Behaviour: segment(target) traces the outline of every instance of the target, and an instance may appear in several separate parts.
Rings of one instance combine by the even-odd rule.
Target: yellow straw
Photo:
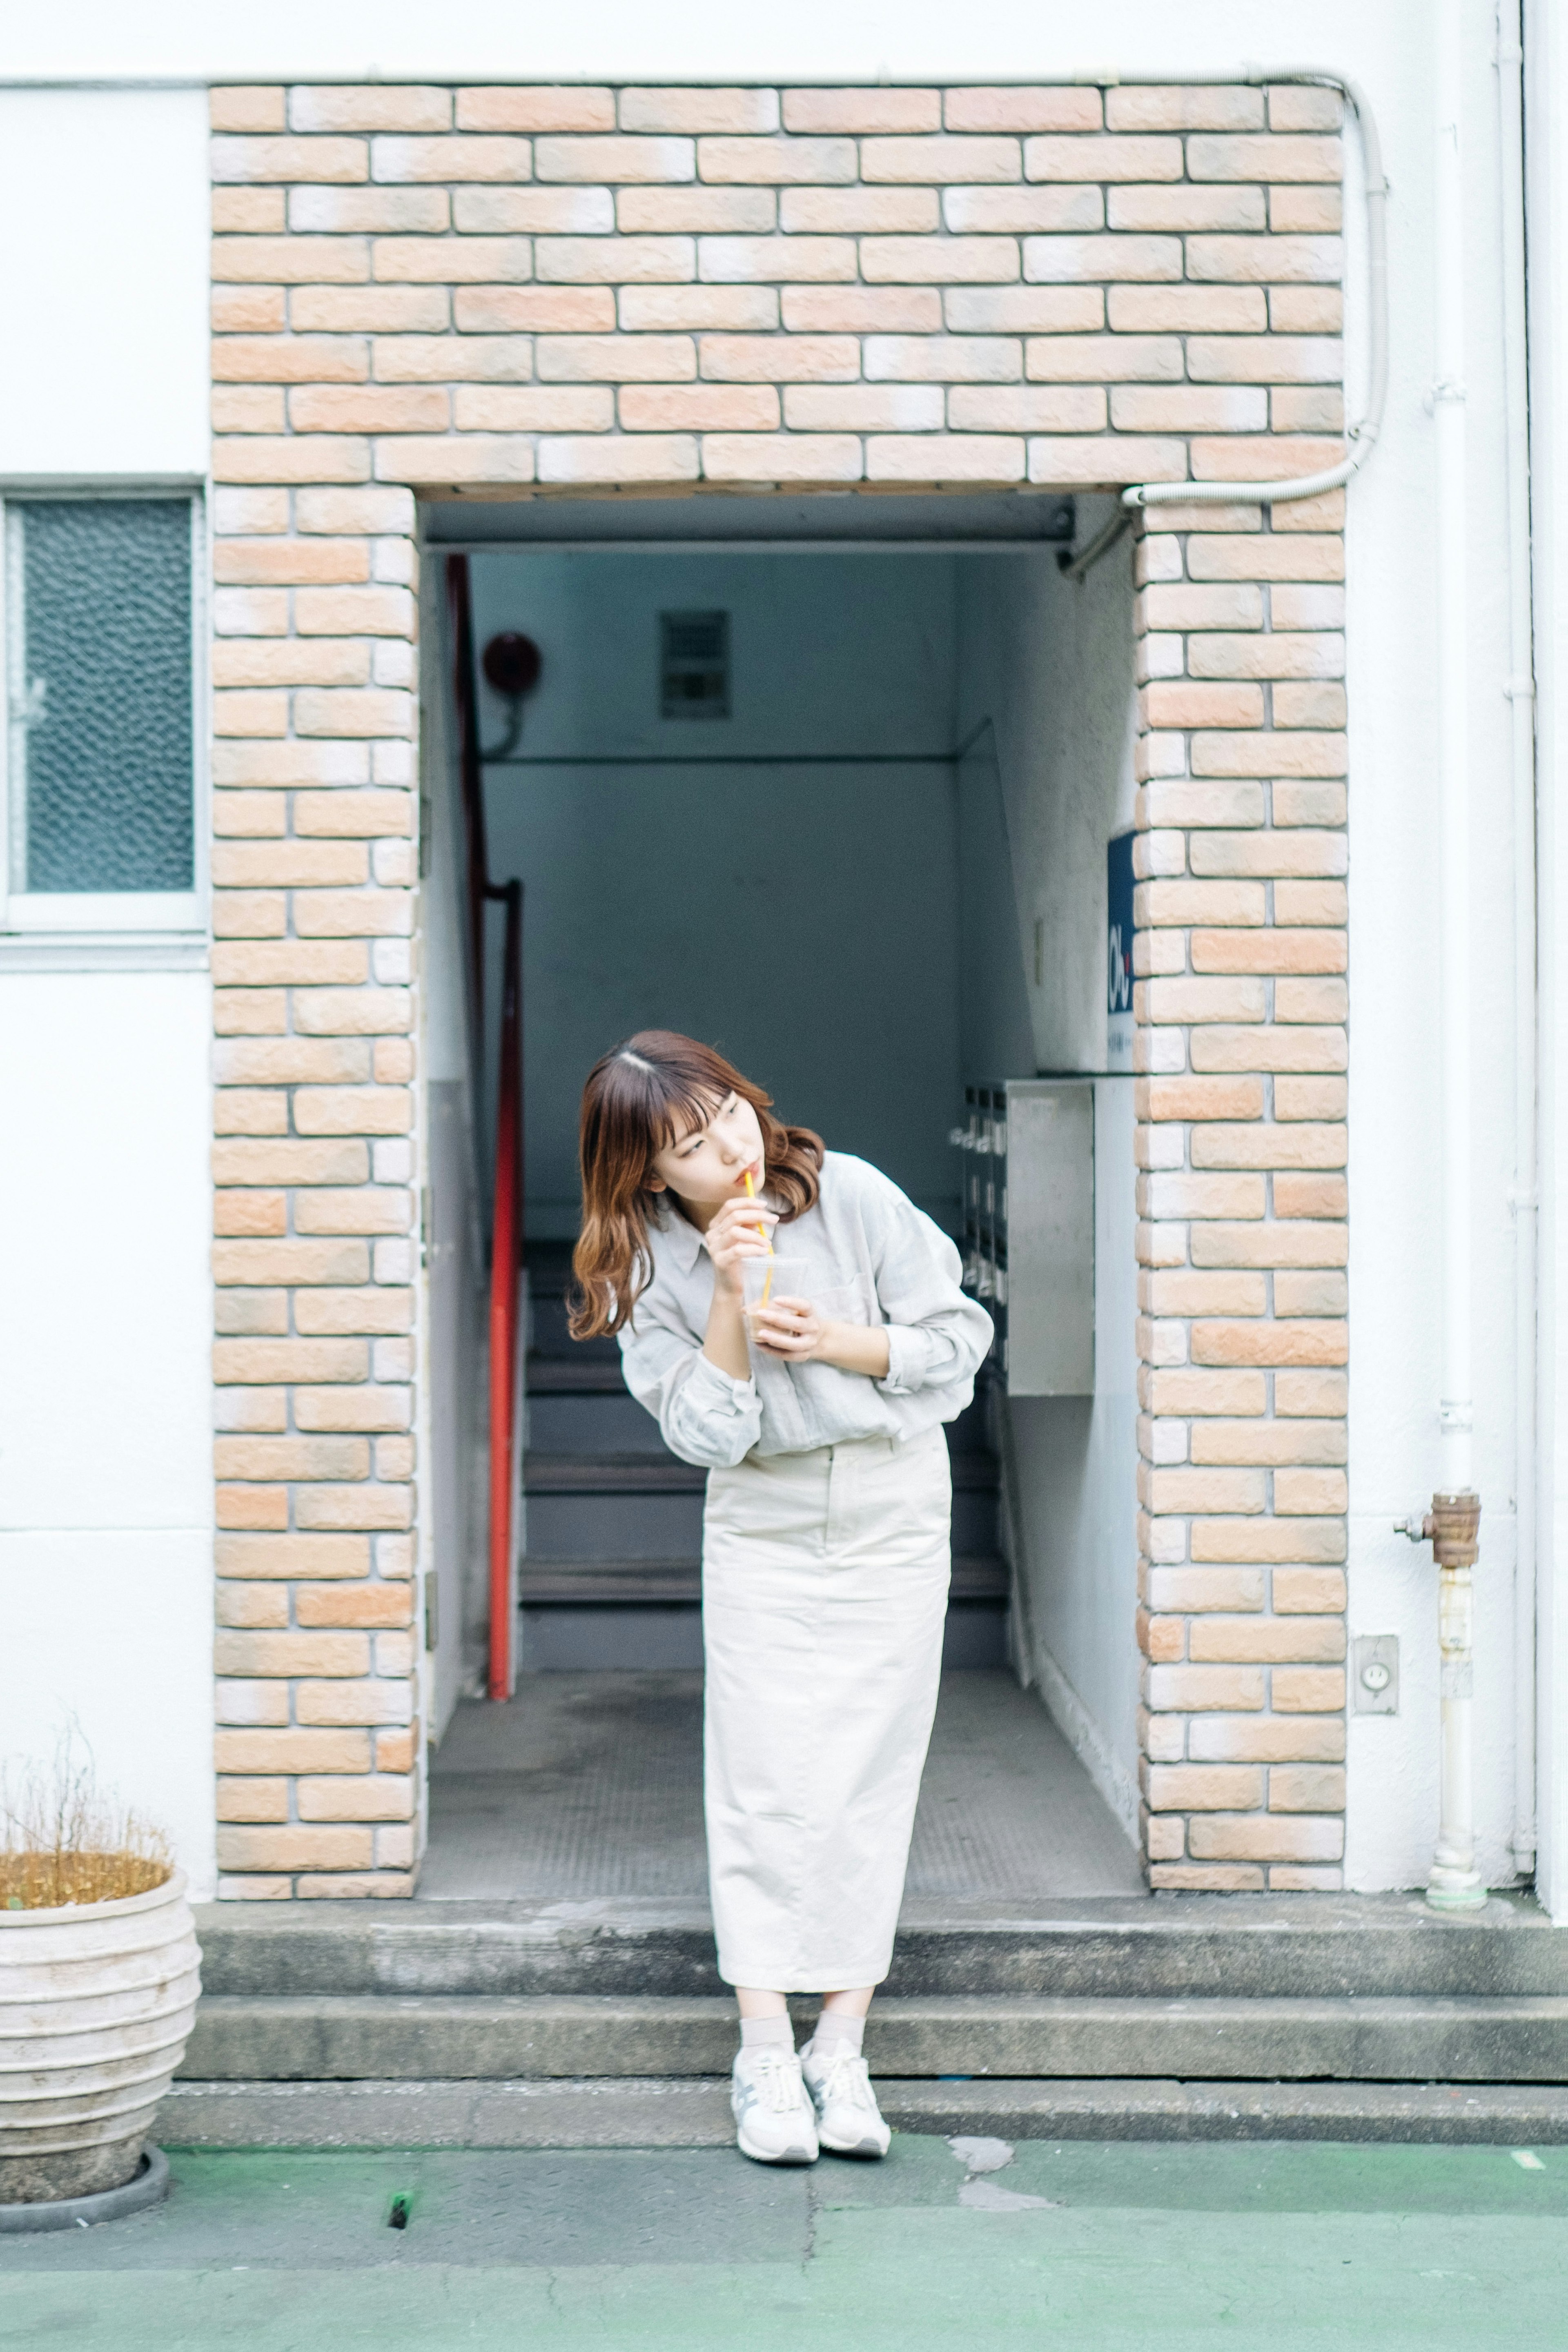
[[[760,1302],[761,1307],[768,1304],[773,1271],[773,1265],[770,1262]],[[749,1198],[755,1199],[755,1190],[749,1167],[744,1173],[744,1182]],[[760,1222],[756,1228],[759,1236],[768,1243],[766,1228]],[[768,1253],[771,1262],[773,1254],[769,1244]]]

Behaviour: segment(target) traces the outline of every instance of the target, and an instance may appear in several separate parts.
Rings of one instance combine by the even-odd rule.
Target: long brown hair
[[[653,1275],[647,1225],[658,1198],[647,1183],[656,1154],[693,1129],[707,1125],[728,1095],[738,1094],[755,1109],[763,1133],[766,1184],[782,1204],[784,1223],[816,1204],[824,1152],[823,1139],[809,1129],[785,1126],[771,1115],[772,1098],[712,1048],[678,1034],[653,1029],[634,1035],[602,1057],[589,1075],[583,1095],[579,1144],[584,1217],[573,1258],[576,1284],[568,1321],[572,1335],[579,1340],[618,1332]]]

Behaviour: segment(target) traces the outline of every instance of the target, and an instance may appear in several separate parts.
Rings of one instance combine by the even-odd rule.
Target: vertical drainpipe
[[[1441,1666],[1441,1819],[1426,1899],[1440,1908],[1470,1908],[1486,1899],[1474,1863],[1472,1569],[1478,1549],[1479,1503],[1473,1487],[1472,1306],[1472,1081],[1470,1028],[1473,1013],[1469,867],[1467,520],[1467,436],[1465,365],[1462,18],[1460,0],[1439,0],[1436,21],[1435,226],[1436,378],[1433,390],[1436,466],[1438,761],[1440,826],[1439,938],[1442,1158],[1442,1388],[1439,1410],[1442,1486],[1426,1525],[1438,1567]]]
[[[1515,1374],[1514,1793],[1511,1846],[1515,1868],[1523,1881],[1534,1875],[1536,1845],[1537,1299],[1538,1248],[1536,802],[1528,363],[1524,234],[1521,0],[1498,0],[1496,42],[1509,590],[1509,673],[1503,688],[1510,707],[1515,946],[1515,1179],[1510,1199],[1515,1241]]]

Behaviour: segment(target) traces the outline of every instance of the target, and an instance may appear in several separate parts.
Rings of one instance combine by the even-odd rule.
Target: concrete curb
[[[881,2080],[877,2087],[887,2119],[900,2131],[935,2136],[985,2135],[1012,2139],[1199,2140],[1271,2139],[1568,2146],[1568,2086],[1336,2083],[1278,2084],[1108,2080]],[[732,2136],[726,2079],[602,2077],[534,2081],[176,2082],[159,2112],[164,2144],[193,2148],[636,2147],[727,2146]]]

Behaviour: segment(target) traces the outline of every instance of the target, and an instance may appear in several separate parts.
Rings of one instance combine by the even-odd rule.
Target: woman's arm
[[[752,1378],[744,1313],[744,1266],[747,1261],[766,1258],[771,1248],[768,1237],[777,1222],[776,1213],[752,1201],[727,1202],[714,1216],[704,1235],[714,1275],[714,1290],[701,1353],[732,1379],[745,1382]]]
[[[818,1361],[878,1380],[887,1378],[891,1354],[886,1328],[825,1319],[808,1301],[784,1299],[771,1302],[756,1317],[756,1339],[763,1350],[785,1361]]]

